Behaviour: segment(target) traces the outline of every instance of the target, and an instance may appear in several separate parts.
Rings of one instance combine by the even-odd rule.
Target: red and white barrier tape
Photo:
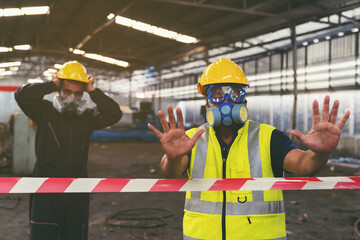
[[[2,177],[0,180],[0,193],[82,193],[105,192],[172,192],[195,191],[220,191],[265,190],[315,190],[338,189],[360,189],[360,177],[306,177],[284,178],[259,178],[237,179],[137,179],[103,178],[46,178],[16,177]]]

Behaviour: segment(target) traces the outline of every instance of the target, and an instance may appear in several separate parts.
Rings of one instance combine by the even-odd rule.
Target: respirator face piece
[[[233,124],[233,123],[237,124],[246,122],[248,118],[248,112],[247,108],[244,104],[240,104],[232,105],[231,103],[225,102],[216,107],[210,108],[207,110],[206,117],[208,124],[213,127],[214,126],[221,126],[219,125],[229,126]]]
[[[231,85],[214,85],[209,88],[208,93],[208,99],[210,103],[215,104],[221,104],[217,107],[209,108],[206,114],[206,119],[210,126],[221,126],[219,125],[229,126],[233,124],[246,123],[248,116],[248,112],[247,108],[245,104],[241,104],[245,99],[246,93],[244,87],[238,84],[233,84]],[[234,105],[231,103],[235,103]]]
[[[72,94],[67,97],[66,98],[59,95],[54,97],[53,101],[53,105],[56,110],[60,113],[68,112],[69,113],[74,113],[78,115],[79,115],[83,114],[88,107],[88,103],[87,101],[82,99],[78,100],[77,99],[74,94]],[[60,95],[63,95],[62,91]]]

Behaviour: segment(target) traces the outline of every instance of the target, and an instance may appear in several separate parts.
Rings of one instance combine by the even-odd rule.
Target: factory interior
[[[243,70],[250,85],[246,90],[248,117],[254,121],[271,125],[288,135],[293,128],[305,134],[312,129],[312,102],[317,99],[321,109],[325,95],[330,95],[330,104],[339,99],[338,120],[349,110],[350,117],[342,129],[339,143],[326,165],[316,176],[360,176],[360,37],[360,0],[105,0],[42,0],[14,1],[0,0],[0,177],[31,177],[36,163],[35,149],[37,126],[20,108],[14,96],[15,92],[27,84],[39,84],[51,82],[66,62],[76,60],[85,66],[88,75],[94,75],[94,85],[119,105],[123,115],[115,124],[91,132],[87,168],[89,178],[165,178],[160,169],[160,161],[164,154],[159,139],[148,127],[149,123],[161,130],[158,113],[161,109],[167,115],[167,106],[182,109],[185,130],[202,125],[206,122],[206,101],[197,89],[197,83],[207,66],[221,58],[229,58]],[[183,240],[183,217],[185,192],[131,192],[127,193],[90,193],[89,240],[138,240]],[[286,209],[286,239],[360,239],[360,190],[339,190],[326,190],[284,191],[284,202]],[[0,193],[0,240],[29,239],[29,193]],[[97,105],[85,91],[83,98],[89,102],[88,108],[96,109]],[[50,102],[59,94],[55,91],[43,97]],[[305,146],[295,139],[295,144],[306,150]],[[288,177],[293,177],[292,173],[284,173]]]

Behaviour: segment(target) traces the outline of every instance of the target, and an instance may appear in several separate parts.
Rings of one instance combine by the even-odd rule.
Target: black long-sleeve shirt
[[[87,177],[87,164],[89,144],[90,138],[93,130],[100,129],[113,124],[121,119],[122,113],[117,103],[98,89],[88,93],[97,106],[97,110],[89,109],[79,116],[74,114],[59,113],[53,106],[51,102],[43,99],[44,95],[48,94],[57,90],[56,85],[52,82],[45,82],[47,83],[31,84],[26,85],[15,92],[15,98],[18,104],[25,114],[37,124],[37,130],[35,144],[35,151],[37,159],[34,171],[34,176],[51,177]]]

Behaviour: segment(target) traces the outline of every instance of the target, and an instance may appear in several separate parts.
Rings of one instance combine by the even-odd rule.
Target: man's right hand
[[[60,80],[55,73],[52,75],[52,80],[59,90],[60,86]]]
[[[172,107],[169,105],[167,109],[169,118],[169,126],[164,114],[160,109],[159,114],[160,120],[164,133],[161,132],[152,125],[148,124],[149,129],[159,138],[162,145],[162,148],[166,155],[169,160],[173,159],[177,159],[187,154],[194,147],[196,142],[200,137],[204,131],[203,129],[199,130],[194,134],[192,138],[189,138],[185,133],[182,113],[180,108],[176,108],[177,120],[177,128],[176,123]]]

